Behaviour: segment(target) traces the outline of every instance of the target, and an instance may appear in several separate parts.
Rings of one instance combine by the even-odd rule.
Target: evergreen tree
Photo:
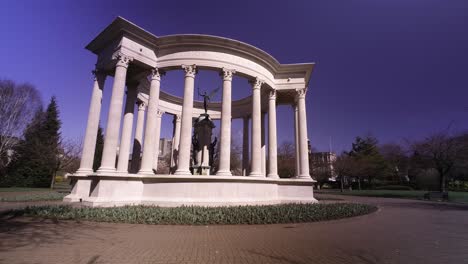
[[[24,140],[18,147],[15,152],[15,156],[10,169],[10,177],[8,185],[13,186],[44,187],[48,187],[55,174],[57,166],[60,141],[60,131],[61,123],[58,116],[59,113],[55,97],[52,97],[50,102],[45,112],[41,110],[37,111],[32,121],[24,132]]]
[[[61,122],[59,119],[59,113],[57,104],[55,96],[53,96],[45,112],[44,125],[43,127],[44,141],[46,144],[46,150],[44,154],[44,157],[50,169],[49,175],[46,175],[47,178],[41,180],[41,187],[46,181],[50,183],[50,187],[53,188],[55,180],[56,173],[60,166],[60,157],[61,137],[60,130],[61,126]]]
[[[8,180],[2,185],[9,186],[26,186],[31,187],[36,185],[34,180],[48,174],[47,164],[43,158],[42,153],[44,149],[42,130],[43,130],[44,113],[42,109],[39,109],[35,114],[31,122],[24,131],[24,139],[15,149],[13,159],[9,167]]]
[[[93,169],[95,171],[99,168],[101,163],[102,155],[104,144],[104,137],[102,128],[99,125],[98,129],[96,141],[96,144],[94,156]]]
[[[382,176],[387,175],[388,171],[388,167],[386,162],[382,155],[379,153],[377,145],[378,143],[377,139],[371,136],[367,136],[363,138],[356,137],[355,141],[352,145],[351,151],[347,154],[352,158],[355,165],[352,170],[351,175],[355,177],[358,181],[359,189],[361,188],[361,180],[366,177],[370,186],[373,179],[378,176]]]

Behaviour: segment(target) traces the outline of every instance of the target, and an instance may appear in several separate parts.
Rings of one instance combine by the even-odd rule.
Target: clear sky
[[[419,138],[450,126],[458,131],[468,130],[468,0],[408,0],[276,1],[81,1],[4,1],[0,2],[0,77],[33,84],[40,90],[45,104],[53,94],[57,97],[63,123],[62,133],[64,137],[81,138],[84,134],[92,85],[92,71],[97,57],[83,48],[117,16],[122,16],[158,36],[185,33],[194,33],[224,36],[254,45],[269,53],[282,63],[317,62],[316,68],[311,79],[307,96],[309,138],[313,146],[319,150],[328,150],[330,136],[335,151],[348,150],[355,136],[371,133],[383,143]],[[292,140],[292,110],[282,105],[279,109],[279,142]],[[181,72],[172,72],[163,79],[162,89],[177,95],[183,95],[183,80]],[[215,88],[222,83],[215,73],[201,71],[196,83],[202,90]],[[236,78],[233,84],[234,99],[249,95],[249,87],[244,79]],[[107,79],[102,121],[105,126],[112,78]],[[162,137],[170,137],[170,117],[164,117]],[[241,121],[236,119],[234,133],[240,130]]]

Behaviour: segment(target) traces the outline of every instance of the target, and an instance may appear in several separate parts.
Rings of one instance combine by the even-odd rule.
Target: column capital
[[[233,74],[237,73],[236,72],[236,70],[232,69],[228,69],[223,67],[221,73],[220,71],[220,75],[223,77],[223,81],[232,81]]]
[[[299,99],[305,99],[305,97],[307,92],[307,88],[302,88],[300,89],[296,89],[296,100]]]
[[[257,76],[256,78],[249,81],[249,82],[252,86],[252,88],[253,90],[258,89],[260,89],[262,85],[263,83],[264,85],[264,81],[260,79]]]
[[[133,61],[133,58],[124,54],[120,52],[116,53],[118,54],[114,54],[113,59],[116,60],[116,67],[121,67],[128,68],[129,64],[129,63]]]
[[[145,102],[141,101],[137,101],[137,103],[136,103],[138,106],[138,111],[145,111],[147,106]]]
[[[192,65],[182,65],[182,69],[184,69],[185,73],[185,77],[190,77],[194,78],[198,71],[196,65],[194,64]]]
[[[156,113],[158,118],[161,118],[162,116],[165,112],[159,109],[158,109]]]
[[[165,74],[164,71],[163,71],[158,68],[155,68],[151,69],[151,80],[156,80],[160,81],[161,80],[161,76],[163,76]]]
[[[275,101],[277,97],[277,93],[275,89],[270,89],[268,93],[268,96],[269,100],[273,100]]]

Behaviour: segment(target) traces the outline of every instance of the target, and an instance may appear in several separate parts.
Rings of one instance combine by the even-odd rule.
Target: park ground
[[[62,221],[22,217],[10,218],[0,217],[0,263],[289,263],[293,264],[312,263],[468,263],[468,205],[456,203],[443,203],[406,199],[383,198],[335,195],[319,193],[318,198],[325,202],[339,202],[346,201],[373,204],[378,206],[379,210],[369,215],[334,221],[299,224],[224,226],[169,226]],[[61,203],[59,201],[27,202],[0,202],[0,211],[26,204]]]

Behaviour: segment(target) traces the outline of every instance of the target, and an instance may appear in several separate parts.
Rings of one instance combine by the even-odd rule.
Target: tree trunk
[[[446,188],[445,187],[445,175],[441,173],[440,174],[440,192],[445,192]]]
[[[358,178],[358,190],[361,191],[361,181],[359,177]]]
[[[56,176],[56,171],[54,171],[52,175],[52,181],[51,179],[50,189],[53,189],[54,187]]]
[[[344,178],[342,175],[340,178],[340,183],[341,193],[345,192],[344,191]]]

